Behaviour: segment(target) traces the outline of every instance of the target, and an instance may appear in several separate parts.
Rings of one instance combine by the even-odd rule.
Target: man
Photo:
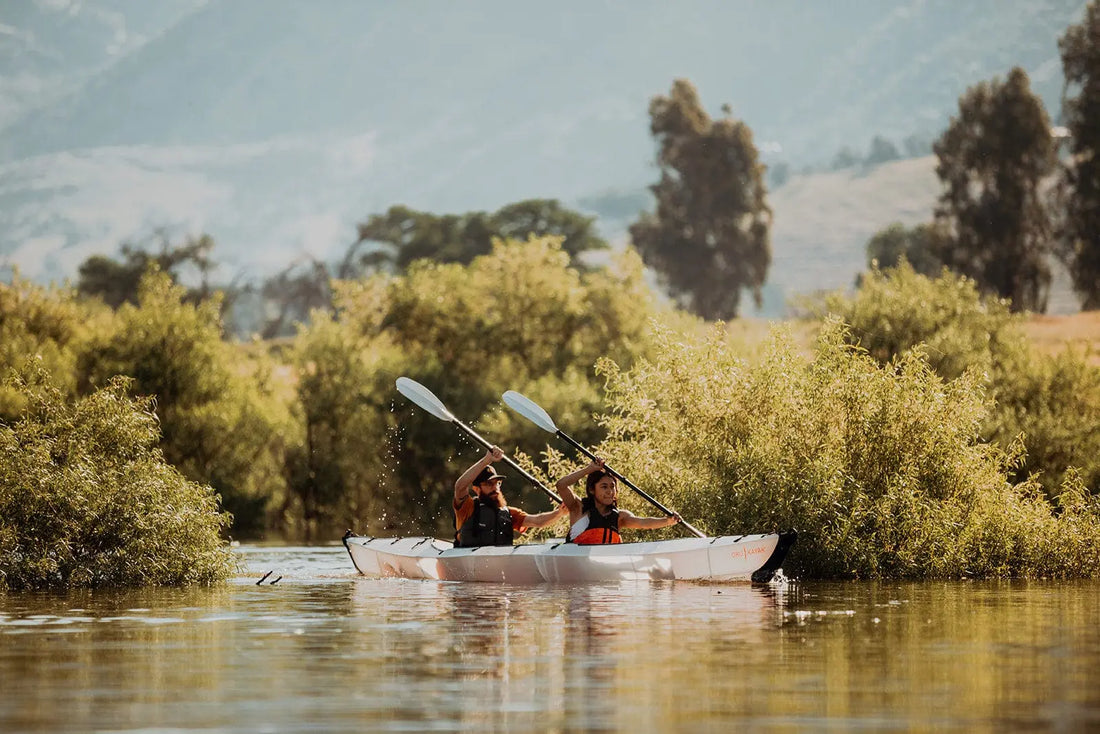
[[[473,464],[456,480],[453,507],[455,514],[456,536],[455,547],[474,547],[492,545],[512,546],[516,534],[531,528],[543,527],[552,523],[567,511],[564,505],[543,513],[531,515],[519,509],[508,506],[501,492],[502,476],[496,472],[492,464],[503,459],[503,452],[494,445],[481,459]]]

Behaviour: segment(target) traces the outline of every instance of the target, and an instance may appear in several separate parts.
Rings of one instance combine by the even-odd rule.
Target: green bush
[[[359,529],[373,533],[383,533],[390,504],[405,502],[387,493],[386,481],[391,453],[389,445],[393,432],[393,370],[388,365],[395,359],[394,350],[385,346],[382,339],[371,342],[343,326],[327,314],[315,312],[309,328],[299,331],[289,358],[297,373],[297,408],[303,429],[301,442],[292,446],[287,454],[286,468],[291,502],[284,509],[283,525],[287,534],[308,539],[329,537],[338,529],[357,525],[358,517],[370,521]]]
[[[141,281],[137,304],[122,304],[110,326],[97,332],[81,353],[78,365],[85,393],[107,383],[116,375],[130,376],[133,395],[152,397],[162,427],[161,447],[167,460],[191,480],[213,486],[221,495],[225,507],[234,515],[234,533],[248,538],[263,534],[269,507],[284,495],[283,456],[287,446],[297,438],[287,409],[274,395],[269,366],[258,354],[244,360],[245,351],[222,340],[218,300],[187,304],[185,290],[154,269]]]
[[[785,570],[809,577],[897,578],[1096,575],[1100,568],[1095,548],[1100,544],[1100,509],[1077,482],[1067,482],[1068,503],[1059,510],[1048,504],[1035,482],[1011,483],[1004,472],[1019,456],[979,439],[988,408],[981,376],[972,370],[946,382],[916,350],[885,366],[849,342],[853,336],[844,325],[832,320],[824,327],[812,359],[800,356],[789,333],[776,331],[761,360],[750,365],[730,350],[721,329],[702,342],[666,331],[652,358],[624,371],[606,360],[599,367],[606,377],[609,412],[602,418],[610,435],[599,451],[653,496],[711,534],[751,533],[796,528],[801,536]]]
[[[1100,369],[1089,363],[1089,353],[1070,348],[1054,355],[1043,354],[1031,347],[1009,355],[997,365],[992,374],[991,391],[995,404],[982,434],[1003,445],[1021,439],[1027,453],[1011,473],[1016,478],[1036,477],[1050,498],[1057,497],[1066,477],[1071,474],[1094,494],[1100,494]]]
[[[606,267],[582,272],[573,267],[558,238],[546,237],[526,241],[497,241],[492,252],[465,265],[418,261],[405,274],[336,284],[337,321],[318,320],[299,334],[295,360],[298,367],[300,408],[311,449],[303,447],[290,466],[296,493],[319,520],[331,522],[358,513],[358,527],[385,533],[453,533],[451,502],[455,478],[485,451],[454,426],[429,415],[395,392],[394,379],[404,374],[434,391],[455,416],[510,453],[519,447],[538,455],[550,437],[501,406],[500,394],[513,388],[583,418],[585,440],[599,441],[603,432],[587,418],[599,401],[593,365],[603,355],[627,364],[649,347],[650,319],[659,311],[645,283],[640,258],[628,251]],[[515,477],[508,482],[508,500],[533,512],[549,508],[547,498]],[[326,466],[326,474],[307,470],[311,457]]]
[[[95,327],[109,318],[109,312],[77,301],[72,289],[46,288],[22,279],[17,273],[10,284],[0,283],[0,375],[11,369],[23,369],[29,361],[38,362],[53,375],[58,387],[70,398],[76,391],[76,360],[82,343]],[[24,409],[24,396],[12,387],[0,387],[0,420],[13,420]]]
[[[919,345],[925,352],[928,364],[947,380],[957,377],[970,367],[989,374],[1006,352],[1024,349],[1025,343],[1020,316],[1012,314],[1006,301],[982,296],[972,280],[943,270],[938,278],[929,278],[917,272],[905,261],[896,267],[882,270],[875,268],[863,278],[859,289],[854,296],[836,293],[826,297],[824,313],[837,316],[849,325],[848,338],[884,365]]]
[[[861,346],[884,365],[914,350],[922,350],[931,366],[944,378],[954,379],[970,368],[984,376],[993,406],[981,429],[982,437],[1007,447],[1020,439],[1026,451],[1011,469],[1011,477],[1018,482],[1034,476],[1051,498],[1058,496],[1067,472],[1075,468],[1078,479],[1094,493],[1100,492],[1100,370],[1089,364],[1088,355],[1070,349],[1056,355],[1041,354],[1028,340],[1022,328],[1022,317],[1011,314],[1006,301],[982,297],[973,281],[945,271],[935,280],[918,274],[905,262],[896,268],[872,271],[854,296],[835,294],[826,300],[827,309],[850,325],[848,341]]]
[[[217,497],[209,487],[190,482],[166,462],[158,448],[159,426],[149,401],[129,398],[127,381],[117,377],[102,389],[74,402],[68,402],[42,369],[5,380],[4,385],[25,397],[26,413],[12,424],[0,424],[0,585],[13,589],[209,583],[226,579],[236,570],[232,554],[220,535],[229,524],[229,516],[219,510]]]

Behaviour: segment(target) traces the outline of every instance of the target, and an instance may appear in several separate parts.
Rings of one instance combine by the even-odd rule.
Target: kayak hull
[[[708,538],[689,538],[621,544],[584,546],[562,542],[478,548],[455,548],[452,543],[429,537],[377,538],[358,536],[349,532],[342,540],[357,570],[364,576],[519,584],[568,583],[677,579],[699,581],[769,581],[779,569],[796,537],[794,532]]]

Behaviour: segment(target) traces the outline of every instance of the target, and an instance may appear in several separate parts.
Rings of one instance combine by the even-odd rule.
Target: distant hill
[[[910,226],[931,220],[933,207],[942,187],[935,171],[936,160],[933,155],[920,158],[892,162],[866,170],[857,167],[840,171],[796,177],[771,194],[770,201],[774,216],[772,282],[781,287],[784,296],[852,286],[858,273],[867,269],[865,245],[875,233],[894,222]]]
[[[437,213],[493,209],[522,198],[551,197],[598,214],[606,232],[621,232],[624,218],[655,177],[647,104],[679,77],[691,78],[714,115],[725,102],[751,127],[767,162],[796,170],[825,167],[843,145],[864,153],[872,137],[930,140],[941,132],[965,88],[1021,65],[1055,116],[1062,80],[1056,40],[1083,12],[1082,0],[858,0],[842,3],[693,0],[681,3],[576,0],[539,4],[486,0],[463,3],[255,0],[18,0],[0,9],[0,259],[42,279],[71,276],[80,260],[161,227],[212,234],[228,272],[261,275],[305,252],[332,257],[353,240],[355,223],[398,202]],[[919,158],[866,172],[796,176],[773,193],[775,258],[771,298],[812,287],[842,285],[860,267],[866,236],[892,220],[917,221],[935,194]]]

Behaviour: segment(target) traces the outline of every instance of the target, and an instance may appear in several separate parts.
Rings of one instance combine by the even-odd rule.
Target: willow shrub
[[[149,400],[129,398],[127,380],[115,378],[107,386],[77,401],[68,401],[48,380],[43,370],[7,379],[4,385],[24,395],[26,411],[18,421],[0,425],[0,585],[13,589],[131,585],[176,585],[222,581],[236,571],[232,553],[220,536],[230,523],[211,487],[190,482],[165,461],[157,446],[160,429]]]
[[[172,283],[166,274],[153,270],[142,279],[136,304],[121,305],[109,327],[98,331],[81,352],[77,365],[85,392],[106,384],[114,376],[128,376],[133,395],[153,397],[161,426],[161,447],[167,460],[191,480],[215,487],[234,519],[234,533],[243,538],[262,535],[269,510],[285,493],[284,450],[297,439],[297,430],[283,401],[277,396],[271,370],[262,355],[247,352],[223,340],[218,300],[188,303],[185,288]]]
[[[813,358],[801,357],[789,332],[775,330],[760,359],[750,364],[732,352],[720,328],[704,340],[687,339],[664,331],[652,359],[622,371],[607,359],[599,366],[606,379],[610,412],[602,418],[610,436],[599,451],[643,488],[709,534],[753,533],[794,528],[801,534],[786,571],[809,577],[910,578],[1095,575],[1100,568],[1100,511],[1077,479],[1069,478],[1062,507],[1049,505],[1034,482],[1010,483],[1005,472],[1020,456],[978,439],[988,408],[981,377],[971,370],[948,382],[936,373],[919,350],[885,366],[851,343],[844,325],[831,320],[822,331]]]
[[[74,291],[68,288],[44,287],[23,279],[16,273],[11,283],[0,283],[0,375],[10,369],[20,370],[30,361],[34,361],[50,372],[60,389],[69,397],[75,395],[77,383],[75,365],[80,346],[97,327],[109,319],[109,312],[104,308],[79,302]],[[0,420],[11,420],[18,416],[24,407],[24,396],[11,386],[0,386]]]
[[[453,533],[453,482],[484,450],[453,425],[430,416],[396,392],[393,379],[404,374],[431,389],[456,417],[511,454],[519,447],[537,456],[551,437],[501,406],[500,395],[509,388],[523,392],[563,417],[577,416],[581,440],[599,442],[604,432],[588,418],[599,403],[599,384],[592,367],[601,355],[626,365],[649,348],[651,317],[659,310],[644,278],[641,260],[629,250],[604,267],[581,271],[573,266],[558,237],[495,241],[492,252],[463,265],[418,261],[403,275],[337,284],[338,321],[311,326],[300,337],[300,396],[303,414],[310,418],[306,436],[332,436],[329,443],[341,474],[325,477],[324,501],[337,512],[365,488],[381,501],[381,509],[359,501],[360,528],[378,528],[380,532]],[[549,500],[501,466],[508,478],[508,500],[535,513],[552,507]],[[349,357],[363,366],[353,381],[362,388],[343,388]],[[330,367],[313,375],[301,370],[317,369],[324,363]]]
[[[1011,313],[1007,301],[981,296],[973,281],[946,271],[934,279],[918,274],[906,262],[895,268],[871,271],[853,296],[834,294],[825,302],[829,310],[850,325],[847,340],[863,347],[884,365],[917,348],[925,353],[929,365],[945,378],[954,379],[970,368],[985,376],[992,407],[981,429],[983,437],[1007,447],[1019,438],[1027,449],[1010,473],[1018,481],[1034,476],[1051,498],[1058,496],[1068,471],[1073,470],[1073,481],[1081,481],[1094,493],[1100,492],[1100,369],[1089,363],[1088,354],[1069,349],[1054,355],[1039,352],[1022,331],[1022,317]]]

